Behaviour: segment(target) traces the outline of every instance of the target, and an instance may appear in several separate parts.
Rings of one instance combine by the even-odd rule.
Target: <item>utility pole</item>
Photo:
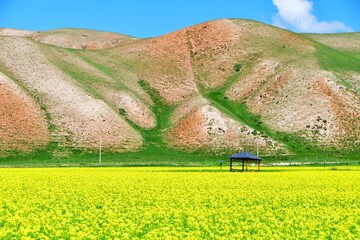
[[[99,151],[99,162],[101,165],[102,159],[102,137],[100,136]]]

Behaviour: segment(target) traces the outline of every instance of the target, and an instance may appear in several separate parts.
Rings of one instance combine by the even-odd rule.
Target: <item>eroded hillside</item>
[[[210,21],[153,39],[135,39],[123,35],[81,30],[64,29],[45,32],[0,31],[0,63],[1,79],[0,92],[2,101],[0,105],[2,152],[37,150],[53,143],[54,148],[75,149],[83,151],[94,151],[102,138],[105,150],[110,152],[141,151],[146,148],[173,149],[201,152],[221,153],[245,149],[254,150],[259,144],[263,155],[276,154],[298,154],[317,149],[328,150],[345,149],[350,152],[359,151],[360,131],[360,112],[359,87],[360,65],[357,60],[357,55],[345,55],[332,45],[326,46],[305,36],[300,35],[253,21],[233,19]],[[12,142],[19,143],[14,149]]]

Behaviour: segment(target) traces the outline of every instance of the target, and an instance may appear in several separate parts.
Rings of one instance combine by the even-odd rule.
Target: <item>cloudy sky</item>
[[[242,18],[255,20],[270,24],[297,32],[307,32],[326,33],[355,31],[360,33],[360,0],[220,0],[174,0],[170,1],[160,0],[147,1],[143,0],[133,0],[129,1],[117,0],[104,0],[100,1],[90,0],[85,1],[77,0],[0,0],[0,27],[7,28],[15,28],[29,30],[47,30],[67,27],[92,29],[116,32],[138,37],[152,37],[162,35],[195,24],[219,18]]]

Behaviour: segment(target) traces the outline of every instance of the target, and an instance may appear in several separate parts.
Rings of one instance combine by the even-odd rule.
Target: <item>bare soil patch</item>
[[[29,152],[46,146],[50,138],[48,128],[48,124],[45,119],[44,114],[34,100],[30,97],[8,77],[0,72],[0,152],[19,151]]]
[[[147,39],[120,49],[122,54],[128,57],[132,62],[136,62],[136,67],[138,77],[148,82],[152,88],[155,88],[165,100],[170,103],[178,103],[190,97],[199,93],[196,83],[188,43],[187,35],[185,30],[182,30],[153,39]]]

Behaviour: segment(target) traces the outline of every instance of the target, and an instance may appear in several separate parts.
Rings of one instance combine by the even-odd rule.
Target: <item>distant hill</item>
[[[53,156],[70,156],[75,152],[96,152],[101,138],[104,152],[129,152],[161,149],[212,154],[228,153],[244,149],[255,151],[257,142],[263,155],[306,155],[321,151],[352,156],[360,150],[360,33],[336,34],[298,34],[254,21],[235,19],[223,19],[192,26],[157,38],[139,39],[120,34],[78,29],[61,29],[43,32],[35,32],[7,29],[0,29],[0,150],[2,156],[35,152],[46,149]]]
[[[354,52],[360,53],[360,33],[356,32],[351,32],[353,33],[347,33],[325,34],[304,34],[304,35],[317,41],[323,44],[341,51]]]

